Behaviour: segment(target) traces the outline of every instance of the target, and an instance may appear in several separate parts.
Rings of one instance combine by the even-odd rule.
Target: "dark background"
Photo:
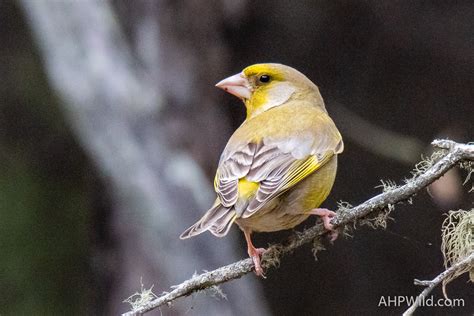
[[[180,152],[190,156],[207,177],[200,185],[209,190],[220,153],[231,134],[244,119],[244,107],[235,99],[212,87],[216,82],[256,62],[278,62],[292,66],[305,74],[319,86],[329,112],[342,132],[346,147],[340,158],[338,175],[333,191],[324,206],[335,209],[337,201],[346,201],[355,205],[380,192],[380,179],[402,182],[422,154],[430,154],[430,141],[440,136],[462,142],[473,141],[474,99],[473,93],[474,45],[473,35],[474,5],[469,1],[330,1],[112,1],[110,7],[132,52],[132,60],[137,60],[140,39],[134,29],[146,16],[158,24],[159,38],[153,37],[160,66],[152,82],[161,95],[161,107],[145,120],[134,122],[134,126],[148,123],[170,153],[162,156],[157,150],[156,160],[171,159]],[[81,138],[73,116],[67,114],[68,98],[49,81],[51,64],[29,11],[33,9],[25,2],[0,1],[0,314],[114,314],[128,310],[124,294],[111,294],[119,288],[130,295],[139,288],[140,278],[158,294],[184,279],[167,277],[165,283],[158,283],[138,266],[131,280],[122,281],[123,261],[146,260],[124,253],[122,231],[114,227],[120,206],[113,180],[100,160]],[[245,303],[260,305],[260,313],[273,315],[400,314],[406,307],[378,307],[380,296],[417,295],[422,289],[413,285],[413,279],[431,279],[444,269],[440,248],[443,213],[453,209],[473,207],[473,193],[467,193],[470,185],[460,186],[466,173],[455,171],[432,189],[431,196],[424,191],[415,197],[413,205],[398,205],[386,230],[375,230],[365,227],[355,229],[353,238],[338,240],[314,260],[309,245],[283,260],[279,269],[269,271],[267,279],[254,282],[255,300]],[[450,298],[463,298],[467,306],[463,308],[420,308],[419,314],[442,315],[467,315],[473,312],[474,291],[465,274],[447,287]],[[189,201],[190,209],[183,209],[182,221],[175,221],[169,231],[159,232],[175,238],[205,211]],[[255,235],[255,243],[260,246],[283,240],[289,232]],[[226,248],[233,238],[214,241],[210,233],[197,238],[203,250],[209,241]],[[235,257],[222,260],[228,263],[246,255],[243,237],[238,235]],[[163,315],[183,314],[183,309],[162,308]],[[240,311],[231,306],[230,315],[248,311],[247,306],[240,304]],[[168,195],[171,203],[188,195]],[[219,266],[195,266],[197,272]],[[170,253],[183,251],[179,241]],[[211,299],[207,304],[233,304]],[[440,288],[433,292],[435,298],[442,298]],[[187,306],[186,314],[201,313]],[[145,64],[129,65],[147,71]],[[228,293],[229,302],[238,300]],[[130,227],[140,234],[141,227]],[[312,225],[313,218],[301,227]],[[224,287],[231,288],[239,279]]]

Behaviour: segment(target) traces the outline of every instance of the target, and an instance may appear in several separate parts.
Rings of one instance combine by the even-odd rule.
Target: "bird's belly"
[[[238,218],[236,221],[240,228],[257,232],[269,232],[290,229],[301,223],[309,217],[308,213],[311,209],[319,207],[329,194],[334,182],[337,166],[337,159],[335,155],[328,163],[316,172],[309,176],[294,187],[282,195],[268,202],[267,205],[248,218]]]
[[[290,229],[294,227],[304,221],[309,215],[305,214],[297,214],[293,215],[289,214],[284,214],[281,216],[275,216],[270,213],[264,214],[266,215],[256,217],[242,218],[237,219],[236,222],[241,228],[255,232],[272,232],[282,230]]]

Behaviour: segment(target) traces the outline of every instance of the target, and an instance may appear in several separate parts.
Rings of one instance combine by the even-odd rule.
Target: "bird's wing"
[[[315,130],[299,133],[293,136],[281,137],[264,137],[259,143],[251,142],[237,146],[231,150],[225,150],[221,158],[214,183],[217,194],[223,206],[230,207],[236,203],[239,197],[238,187],[239,179],[245,178],[247,181],[259,183],[258,189],[250,199],[244,212],[238,215],[247,218],[263,207],[266,202],[281,194],[321,167],[335,154],[342,152],[343,148],[342,138],[333,124],[321,124]]]
[[[222,205],[226,207],[231,207],[237,202],[238,196],[238,183],[239,179],[244,178],[249,172],[258,146],[254,143],[248,143],[232,151],[226,150],[222,153],[217,172],[214,181],[214,187]]]

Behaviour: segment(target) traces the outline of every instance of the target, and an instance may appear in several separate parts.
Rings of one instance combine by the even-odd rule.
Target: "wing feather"
[[[321,118],[321,122],[314,122],[314,129],[297,131],[290,136],[283,136],[263,137],[259,141],[251,140],[247,142],[229,143],[222,155],[214,183],[219,199],[224,207],[230,207],[235,206],[239,198],[238,188],[240,179],[244,178],[248,181],[259,183],[258,189],[250,198],[245,209],[237,215],[246,218],[252,215],[263,207],[267,202],[280,195],[323,166],[335,154],[342,152],[343,148],[342,138],[332,122],[329,118]],[[217,233],[227,230],[224,224],[214,228]]]
[[[293,161],[287,168],[280,170],[276,175],[272,176],[267,179],[260,182],[260,186],[255,198],[249,204],[242,216],[244,218],[248,218],[263,207],[268,201],[280,195],[312,173],[326,163],[335,153],[328,152],[321,161],[314,155],[310,156],[306,159]]]
[[[230,227],[234,220],[235,212],[231,208],[222,206],[217,200],[211,209],[209,209],[201,219],[193,225],[187,229],[181,234],[180,239],[184,239],[189,238],[202,233],[207,230],[211,230],[213,234],[220,237],[226,234],[228,230],[227,225]]]

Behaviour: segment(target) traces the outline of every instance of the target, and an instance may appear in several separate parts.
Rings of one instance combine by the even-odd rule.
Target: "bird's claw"
[[[330,243],[334,242],[337,238],[339,233],[338,232],[331,223],[331,221],[337,214],[334,212],[327,209],[319,208],[311,210],[310,214],[319,216],[322,219],[325,229],[329,231],[330,239]]]
[[[251,257],[255,267],[255,274],[260,277],[265,278],[265,275],[263,269],[261,265],[261,257],[266,250],[265,248],[252,248],[254,249],[249,249],[249,256]]]

